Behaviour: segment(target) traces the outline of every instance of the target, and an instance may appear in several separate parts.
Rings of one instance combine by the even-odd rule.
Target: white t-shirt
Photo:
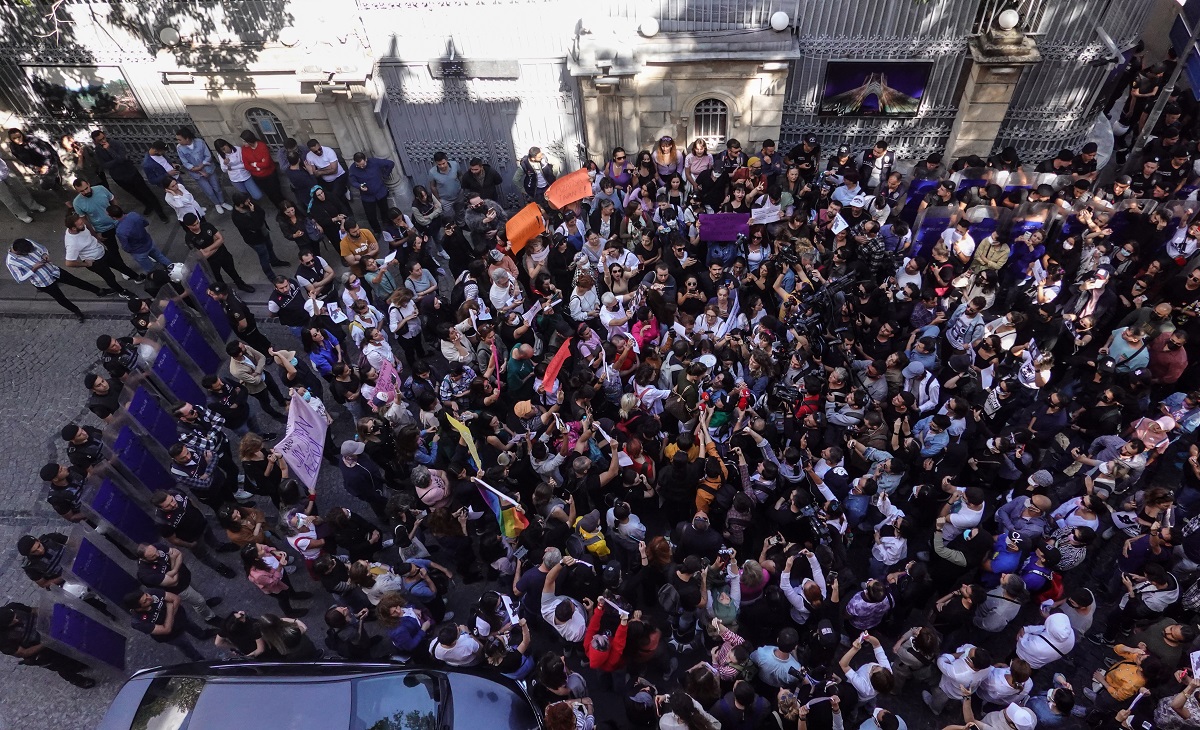
[[[553,626],[558,633],[568,642],[581,642],[586,632],[586,617],[583,607],[574,599],[567,597],[560,597],[552,593],[543,592],[541,599],[540,611],[544,619]],[[555,610],[560,600],[570,600],[574,607],[572,617],[565,623],[558,623],[555,618]]]
[[[104,256],[106,251],[102,243],[95,238],[91,231],[85,228],[81,233],[74,233],[67,231],[64,238],[65,248],[65,261],[73,261],[98,260]]]
[[[306,160],[318,168],[322,168],[332,164],[336,164],[335,174],[319,176],[326,182],[331,182],[346,173],[338,160],[335,152],[330,148],[322,146],[320,155],[315,154],[311,149],[306,156]]]

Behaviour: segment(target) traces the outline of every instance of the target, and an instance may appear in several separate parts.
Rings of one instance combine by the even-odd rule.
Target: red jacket
[[[252,176],[258,178],[267,177],[275,174],[277,166],[273,159],[268,145],[260,141],[255,150],[244,144],[241,148],[243,165]]]
[[[619,626],[615,635],[610,642],[608,651],[600,651],[592,647],[592,640],[599,629],[604,606],[599,604],[593,613],[588,625],[583,642],[590,668],[597,671],[614,671],[622,666],[623,653],[626,641],[627,624],[623,623]]]

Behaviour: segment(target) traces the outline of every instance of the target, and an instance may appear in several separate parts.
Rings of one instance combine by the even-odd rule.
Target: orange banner
[[[545,193],[545,198],[548,204],[554,208],[560,210],[570,204],[584,199],[593,195],[592,185],[586,169],[580,169],[556,179],[547,189]]]
[[[533,238],[546,232],[545,222],[542,216],[540,207],[535,203],[531,203],[508,219],[506,226],[506,234],[511,252],[515,254],[520,252]]]

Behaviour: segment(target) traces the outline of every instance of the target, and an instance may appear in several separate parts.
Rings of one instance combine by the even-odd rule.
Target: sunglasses
[[[613,157],[614,161],[624,161],[627,157],[624,155],[617,157]]]
[[[668,143],[672,143],[674,142],[673,138],[668,136],[665,136],[660,139],[660,144]]]

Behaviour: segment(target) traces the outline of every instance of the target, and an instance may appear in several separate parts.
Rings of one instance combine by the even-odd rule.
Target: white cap
[[[1005,715],[1018,730],[1035,730],[1037,723],[1037,719],[1031,710],[1011,702],[1004,711]]]

